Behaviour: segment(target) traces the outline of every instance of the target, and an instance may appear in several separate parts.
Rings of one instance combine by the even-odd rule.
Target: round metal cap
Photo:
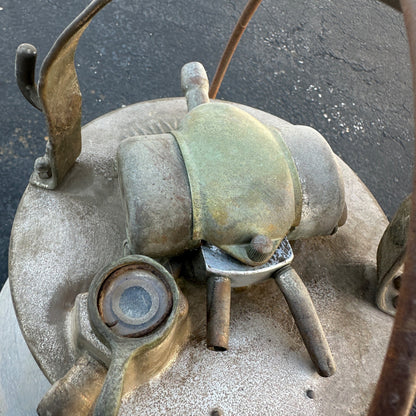
[[[118,269],[108,276],[100,288],[98,299],[98,310],[103,321],[115,334],[125,337],[140,337],[148,334],[162,324],[172,310],[172,292],[166,283],[162,280],[160,275],[155,273],[151,268],[145,268],[143,264],[138,265],[130,264]]]

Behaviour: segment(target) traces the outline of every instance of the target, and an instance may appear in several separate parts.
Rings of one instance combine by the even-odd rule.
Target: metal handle
[[[39,416],[46,416],[50,415],[59,416],[85,415],[90,413],[91,408],[102,388],[104,378],[107,370],[101,363],[96,360],[88,353],[85,353],[78,358],[76,362],[63,378],[55,382],[51,388],[42,399],[37,408],[37,412]]]
[[[35,47],[29,44],[23,44],[18,47],[16,54],[16,73],[17,83],[25,98],[34,106],[44,112],[48,126],[49,136],[45,156],[35,161],[35,168],[30,180],[32,184],[48,189],[55,189],[63,179],[81,152],[81,106],[82,100],[77,76],[74,63],[74,57],[79,40],[93,17],[112,0],[93,0],[84,10],[60,35],[50,50],[41,67],[38,86],[34,83],[34,75],[37,51]]]
[[[126,355],[122,354],[118,351],[116,351],[113,357],[105,379],[103,387],[94,408],[93,416],[116,416],[119,408],[123,389],[125,373],[131,357],[131,354]]]
[[[27,44],[20,44],[16,52],[15,71],[18,86],[24,97],[36,108],[42,112],[42,107],[37,90],[37,86],[35,83],[35,71],[37,55],[37,50],[33,45]]]

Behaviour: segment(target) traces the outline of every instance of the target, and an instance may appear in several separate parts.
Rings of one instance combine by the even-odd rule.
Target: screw
[[[251,241],[247,249],[247,255],[252,261],[261,263],[265,260],[273,253],[274,249],[274,245],[272,240],[268,236],[262,235],[256,235]]]

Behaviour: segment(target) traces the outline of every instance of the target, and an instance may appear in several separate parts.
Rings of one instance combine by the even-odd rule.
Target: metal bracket
[[[215,246],[210,244],[203,244],[193,262],[193,276],[197,279],[205,282],[210,276],[220,276],[230,279],[231,283],[231,287],[245,287],[269,279],[277,270],[290,264],[293,259],[293,251],[288,241],[285,237],[268,262],[262,265],[254,267],[243,263],[227,254],[226,252]]]
[[[74,56],[79,40],[93,17],[112,0],[93,0],[84,10],[62,33],[55,42],[42,64],[38,85],[34,81],[34,76],[37,52],[35,46],[28,44],[23,44],[18,47],[16,54],[16,75],[17,83],[24,97],[35,107],[44,113],[46,118],[49,134],[45,155],[35,161],[34,171],[30,179],[30,183],[45,189],[55,189],[61,182],[81,152],[81,108],[82,100],[74,63]]]
[[[377,254],[377,267],[378,283],[376,301],[378,307],[384,312],[393,316],[396,314],[396,309],[398,304],[401,276],[404,271],[404,263],[407,244],[407,237],[408,233],[411,209],[411,196],[408,196],[401,204],[391,222],[385,231],[378,247]]]

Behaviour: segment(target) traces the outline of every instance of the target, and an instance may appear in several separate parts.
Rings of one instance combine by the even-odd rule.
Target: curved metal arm
[[[322,327],[311,299],[308,290],[296,272],[290,265],[274,273],[273,277],[283,294],[287,302],[298,329],[311,358],[319,374],[324,377],[328,377],[334,374],[336,367],[327,341]]]
[[[209,96],[211,99],[215,99],[229,65],[233,55],[244,32],[247,26],[260,4],[262,0],[249,0],[238,21],[229,39],[215,73],[209,92]]]
[[[113,357],[105,379],[104,385],[98,398],[94,408],[93,416],[116,416],[119,408],[122,394],[126,369],[131,357],[131,351],[126,356],[125,350],[121,349],[115,352]]]
[[[20,44],[16,52],[15,69],[16,78],[18,86],[24,97],[36,108],[42,112],[42,107],[34,79],[37,56],[37,50],[32,44]]]
[[[37,88],[34,79],[34,74],[36,59],[36,48],[28,44],[19,45],[16,55],[16,75],[18,86],[27,100],[33,105],[44,112],[48,124],[49,138],[45,155],[35,161],[35,169],[30,180],[32,184],[49,189],[54,189],[62,180],[81,152],[81,95],[74,63],[74,55],[80,39],[92,18],[111,0],[93,0],[84,10],[63,32],[52,47],[44,61],[41,68],[39,82]]]

